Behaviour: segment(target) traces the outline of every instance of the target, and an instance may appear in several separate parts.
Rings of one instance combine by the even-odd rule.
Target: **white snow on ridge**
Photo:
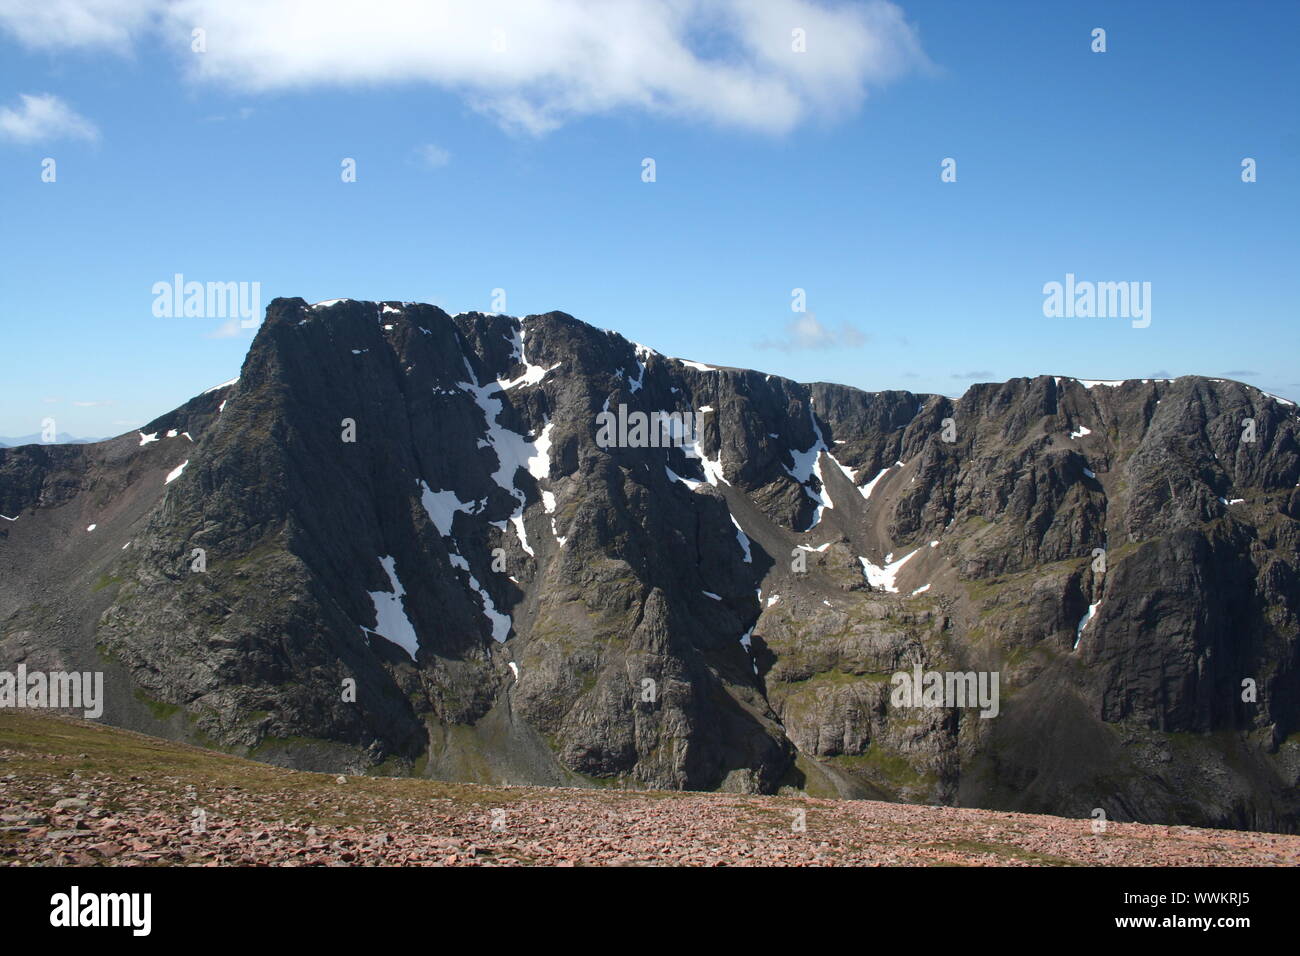
[[[93,532],[97,528],[97,524],[92,523],[87,527],[86,532]]]
[[[533,454],[525,460],[525,467],[534,478],[545,479],[549,477],[549,469],[550,465],[549,454],[551,443],[550,434],[554,424],[548,421],[544,426],[541,433],[532,444]]]
[[[828,451],[827,455],[830,459],[848,479],[849,482],[856,485],[856,469],[849,468],[841,463]],[[842,443],[837,440],[837,444]]]
[[[530,439],[499,424],[498,419],[504,407],[501,397],[504,393],[501,381],[496,381],[484,386],[468,382],[459,383],[458,387],[470,394],[483,412],[487,429],[485,440],[497,457],[498,467],[491,477],[497,485],[511,494],[518,501],[518,507],[511,517],[524,550],[532,554],[524,529],[522,517],[526,502],[525,494],[514,485],[514,478],[520,467],[539,480],[549,477],[550,433],[554,423],[547,422],[539,436]],[[465,360],[466,368],[472,379],[476,378]],[[519,348],[522,357],[523,341],[521,334]]]
[[[367,592],[375,608],[376,624],[373,632],[406,650],[414,661],[418,648],[418,638],[414,628],[406,613],[401,600],[405,593],[395,571],[395,559],[390,556],[381,556],[379,560],[390,581],[391,591]]]
[[[833,504],[826,490],[820,467],[820,455],[828,449],[814,413],[810,405],[809,414],[816,441],[806,450],[800,453],[788,448],[794,467],[783,466],[789,475],[801,485],[806,494],[816,505],[812,521],[806,531],[816,527],[820,522],[825,508],[833,508]],[[819,489],[815,492],[808,486],[810,478],[815,475],[818,481]]]
[[[744,563],[752,563],[751,542],[733,515],[729,515],[731,521],[735,527],[738,542],[742,548]]]
[[[680,482],[687,486],[692,491],[696,488],[700,487],[704,482],[686,478],[678,475],[669,467],[665,465],[665,471],[669,481]]]
[[[751,656],[751,665],[755,674],[759,674],[757,663],[752,660],[752,647],[751,636],[755,627],[751,627],[740,637],[739,642]]]
[[[875,477],[859,488],[864,500],[869,500],[870,496],[878,482],[879,482],[891,468],[887,466],[879,471]]]
[[[419,484],[421,491],[421,501],[430,519],[444,538],[451,535],[455,513],[460,512],[468,514],[475,514],[482,510],[483,502],[462,502],[453,491],[447,490],[433,491],[421,480]]]
[[[148,434],[139,431],[141,439],[138,445],[143,446],[151,442],[159,441],[157,432]]]
[[[170,472],[165,479],[165,484],[169,484],[180,476],[190,461],[187,460]]]
[[[453,552],[449,557],[452,565],[457,568],[466,572],[471,589],[478,593],[482,602],[484,615],[487,619],[491,628],[493,639],[499,643],[503,643],[507,640],[512,624],[510,616],[496,610],[495,606],[489,594],[479,583],[471,571],[467,561],[460,554]]]
[[[239,377],[237,375],[235,378],[204,390],[201,394],[208,394],[231,386],[235,384],[239,381]]]
[[[630,392],[634,394],[642,388],[647,367],[646,363],[651,356],[659,354],[654,350],[636,343],[633,343],[639,371],[637,379],[634,381],[628,378]]]
[[[1070,439],[1077,439],[1085,436],[1091,434],[1091,430],[1082,425],[1078,425],[1070,434]]]
[[[523,514],[523,507],[521,503],[520,508],[511,516],[510,520],[515,529],[522,549],[528,554],[535,557],[535,553],[529,544]]]
[[[1223,497],[1219,497],[1220,502],[1226,506],[1232,505],[1245,502],[1242,498],[1227,499]]]
[[[925,592],[929,590],[932,584],[928,583],[924,585],[915,589],[911,592],[911,596],[916,596]]]
[[[700,363],[682,359],[677,359],[675,360],[686,366],[701,371],[716,371],[717,369],[711,366]]]
[[[898,589],[895,585],[895,580],[899,571],[921,549],[918,548],[896,561],[891,562],[892,552],[885,557],[885,563],[883,567],[874,565],[865,557],[859,557],[869,584],[875,587],[881,587],[889,593],[897,593]]]
[[[524,374],[514,379],[499,379],[497,383],[503,391],[507,391],[521,385],[534,385],[542,381],[548,373],[559,367],[563,363],[557,362],[549,368],[531,364],[526,357],[526,331],[521,322],[511,338],[512,346],[512,357],[525,367]]]
[[[1078,623],[1076,633],[1076,640],[1073,647],[1077,649],[1082,636],[1085,629],[1095,615],[1098,608],[1101,602],[1099,601],[1089,606],[1088,610]]]
[[[314,310],[324,308],[328,308],[342,302],[351,301],[350,299],[344,298],[325,300],[311,305],[310,308]]]
[[[1089,380],[1075,379],[1086,388],[1090,389],[1096,386],[1118,387],[1124,384],[1126,380]]]

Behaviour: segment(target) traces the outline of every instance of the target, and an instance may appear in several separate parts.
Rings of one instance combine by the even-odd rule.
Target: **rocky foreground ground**
[[[561,865],[1300,865],[1300,836],[1116,823],[1094,835],[1091,821],[978,810],[792,797],[463,785],[397,778],[346,777],[290,771],[93,724],[12,711],[0,713],[0,862],[12,865]]]

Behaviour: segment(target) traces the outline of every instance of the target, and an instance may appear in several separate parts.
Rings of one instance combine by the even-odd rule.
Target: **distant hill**
[[[65,432],[56,433],[55,442],[46,442],[42,440],[42,435],[38,433],[15,437],[0,437],[0,447],[16,447],[33,444],[89,444],[104,440],[100,438],[81,438],[75,437]]]

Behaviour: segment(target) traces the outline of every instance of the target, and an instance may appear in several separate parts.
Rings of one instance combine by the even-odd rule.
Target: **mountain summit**
[[[674,359],[557,312],[516,319],[409,303],[275,299],[235,382],[209,390],[133,433],[90,445],[0,448],[0,669],[104,671],[105,721],[301,768],[539,784],[806,792],[1124,819],[1294,831],[1300,823],[1300,418],[1294,405],[1237,382],[1200,378],[1096,382],[1049,376],[972,386],[961,398],[859,390]]]

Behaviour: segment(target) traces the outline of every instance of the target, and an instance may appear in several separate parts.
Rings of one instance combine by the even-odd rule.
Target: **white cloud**
[[[68,47],[105,47],[124,54],[130,51],[133,37],[157,16],[162,6],[161,0],[0,0],[0,25],[26,46],[39,49],[52,49]]]
[[[0,0],[0,24],[30,46],[111,46],[122,43],[151,21],[194,79],[247,93],[294,91],[320,87],[368,87],[422,82],[453,91],[506,127],[540,135],[573,118],[627,109],[773,133],[786,132],[807,118],[854,110],[872,87],[926,62],[913,28],[888,0],[833,5],[823,0],[451,0],[413,3],[405,0],[177,0],[60,0],[54,5],[63,15],[25,19],[16,13],[49,4]],[[206,29],[206,53],[190,52],[190,30]],[[805,31],[806,52],[792,50],[792,31]]]
[[[450,162],[451,156],[449,151],[434,144],[424,144],[416,148],[416,153],[420,161],[429,168],[439,168],[445,166]]]
[[[777,340],[766,340],[756,343],[757,348],[789,351],[861,347],[867,340],[866,335],[849,323],[841,323],[838,329],[832,329],[820,321],[814,313],[801,313],[787,323],[783,337]]]
[[[46,142],[62,138],[97,139],[99,134],[94,124],[80,115],[56,95],[46,94],[20,94],[18,107],[0,107],[0,139],[7,139],[21,143]]]

